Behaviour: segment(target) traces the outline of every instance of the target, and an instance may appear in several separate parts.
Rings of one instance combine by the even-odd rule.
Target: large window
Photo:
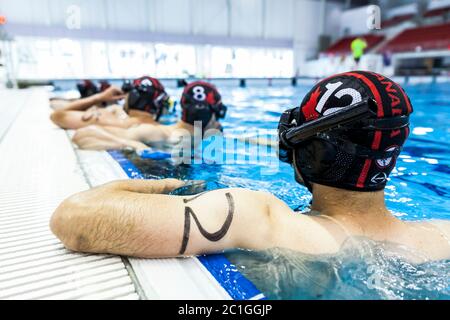
[[[55,78],[79,78],[84,76],[82,53],[80,42],[67,39],[52,40],[35,38],[23,38],[17,40],[16,44],[13,48],[15,49],[15,54],[13,54],[14,68],[17,78],[30,79]]]
[[[67,39],[54,39],[21,37],[15,39],[13,56],[14,60],[14,71],[18,79],[49,79],[72,78],[132,78],[147,74],[159,77],[185,77],[189,76],[208,77],[288,77],[293,76],[293,53],[291,49],[264,48],[237,48],[203,45],[190,45],[154,43],[91,41],[85,40],[79,41]]]
[[[155,74],[160,77],[185,77],[189,75],[196,75],[196,49],[194,46],[182,45],[157,44],[154,46],[155,50],[155,63],[156,67]]]
[[[147,74],[153,74],[155,71],[155,58],[153,46],[151,45],[136,43],[115,42],[113,43],[107,43],[107,52],[109,56],[110,73],[108,77],[131,78],[138,77]]]

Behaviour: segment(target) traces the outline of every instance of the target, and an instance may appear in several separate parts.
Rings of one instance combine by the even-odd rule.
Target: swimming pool
[[[450,219],[450,209],[448,202],[450,195],[450,86],[443,84],[425,84],[404,86],[413,103],[414,111],[411,121],[411,135],[407,141],[386,189],[386,199],[388,207],[400,218],[410,220],[434,218],[441,219]],[[146,177],[177,177],[183,179],[215,181],[230,186],[248,187],[253,189],[270,191],[294,208],[303,204],[308,205],[311,196],[305,188],[300,186],[294,181],[292,169],[288,165],[271,158],[262,163],[241,164],[174,166],[168,162],[161,168],[161,162],[141,159],[129,153],[130,159],[139,167]],[[224,102],[230,107],[227,116],[223,123],[225,136],[235,136],[242,134],[253,137],[257,132],[276,136],[276,128],[282,111],[289,107],[297,106],[311,86],[285,87],[273,87],[261,86],[244,88],[228,87],[220,88]],[[255,149],[255,145],[246,145],[247,149],[234,148],[238,152],[242,152],[249,156]],[[180,97],[181,89],[167,89],[172,97]],[[275,167],[279,167],[279,172],[272,172],[265,166],[268,162]],[[269,156],[277,156],[272,151]]]
[[[367,240],[357,249],[344,247],[338,256],[310,256],[278,248],[259,252],[253,252],[240,250],[226,253],[228,259],[269,298],[280,299],[450,299],[450,261],[435,262],[417,266],[392,257],[388,249]],[[412,118],[411,134],[406,144],[386,189],[386,200],[388,208],[400,219],[415,220],[434,218],[439,219],[450,219],[450,209],[448,205],[450,194],[450,100],[450,87],[446,84],[405,85],[414,107]],[[253,145],[245,144],[226,150],[226,153],[238,153],[244,155],[244,161],[232,164],[210,164],[174,165],[170,160],[158,161],[141,159],[131,151],[124,153],[142,173],[144,178],[159,178],[172,177],[191,180],[204,180],[231,187],[241,187],[272,192],[294,209],[302,210],[308,207],[311,197],[307,189],[295,183],[292,170],[288,165],[278,162],[275,152],[266,152],[264,162],[252,159],[257,147]],[[264,135],[275,135],[280,114],[287,108],[298,105],[311,86],[286,87],[288,86],[250,86],[244,89],[231,86],[219,86],[225,104],[230,107],[223,125],[226,136],[253,136],[258,132]],[[168,88],[168,92],[174,97],[179,97],[181,89]]]

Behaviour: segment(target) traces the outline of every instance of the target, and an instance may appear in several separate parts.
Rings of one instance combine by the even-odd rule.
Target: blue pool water
[[[411,133],[386,189],[387,205],[397,216],[407,220],[425,219],[429,218],[450,219],[450,174],[450,85],[446,84],[412,85],[405,88],[413,103],[414,111],[411,121]],[[303,205],[307,206],[310,199],[309,192],[294,181],[291,166],[277,161],[275,151],[268,153],[273,157],[259,163],[254,162],[241,164],[175,166],[168,162],[161,166],[161,162],[142,160],[135,156],[129,155],[148,177],[176,177],[184,179],[216,181],[232,187],[236,186],[269,191],[276,195],[294,208]],[[272,87],[262,86],[245,88],[225,87],[221,90],[223,101],[230,107],[227,116],[223,123],[225,135],[231,137],[238,135],[253,136],[257,133],[275,136],[279,118],[282,111],[289,107],[297,106],[310,87],[306,86],[292,87]],[[235,149],[228,148],[228,152],[246,153],[248,159],[256,150],[254,144]],[[167,89],[173,97],[178,97],[181,91],[177,89]]]
[[[337,256],[311,256],[278,248],[257,252],[239,250],[226,253],[228,259],[269,298],[278,299],[450,299],[450,261],[433,262],[417,266],[392,257],[389,249],[367,240],[357,249],[344,247]],[[448,84],[406,85],[405,88],[412,101],[414,109],[410,135],[386,189],[387,206],[398,217],[405,220],[440,219],[450,219],[450,88]],[[227,147],[226,154],[238,153],[245,157],[243,163],[209,165],[205,164],[175,165],[169,160],[156,161],[141,159],[131,151],[124,153],[147,178],[157,178],[172,177],[191,180],[204,180],[231,187],[241,187],[272,192],[294,209],[307,209],[311,198],[307,189],[295,183],[291,166],[279,162],[273,150],[263,150],[263,162],[251,157],[257,150],[255,145],[243,144],[234,148]],[[265,135],[274,137],[281,112],[287,108],[297,106],[311,86],[286,87],[250,86],[246,88],[237,88],[233,86],[220,87],[224,103],[229,106],[227,117],[222,123],[227,137]],[[168,88],[168,92],[174,97],[179,97],[181,90]]]

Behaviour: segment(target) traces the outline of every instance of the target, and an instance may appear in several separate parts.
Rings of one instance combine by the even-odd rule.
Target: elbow
[[[64,110],[55,110],[50,116],[50,120],[56,125],[63,129],[74,129],[70,124],[68,121],[67,114],[68,113]]]
[[[84,252],[92,251],[94,249],[90,245],[89,233],[85,232],[85,227],[89,225],[89,213],[90,211],[88,205],[78,194],[63,201],[55,211],[52,216],[50,222],[50,229],[55,236],[63,243],[66,248],[73,251]]]
[[[76,130],[75,133],[72,138],[72,142],[77,145],[80,149],[87,149],[87,143],[91,138],[94,132],[95,128],[92,127],[94,126],[87,126],[89,127],[81,128]]]
[[[80,132],[84,129],[77,129],[72,137],[72,142],[80,148],[83,148],[83,143],[82,143],[84,135],[83,132]]]
[[[57,111],[52,112],[50,116],[50,120],[55,124],[61,127],[63,127],[64,112],[60,110],[55,110]]]

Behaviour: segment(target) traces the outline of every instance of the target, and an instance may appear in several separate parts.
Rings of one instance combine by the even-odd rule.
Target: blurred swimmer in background
[[[77,129],[91,125],[108,126],[115,127],[128,128],[134,125],[145,123],[152,124],[157,124],[162,114],[166,114],[172,105],[171,101],[162,84],[155,78],[145,76],[130,82],[125,82],[121,89],[110,85],[102,91],[96,91],[95,87],[89,85],[79,88],[82,98],[68,103],[65,106],[55,110],[51,115],[51,119],[55,124],[64,129]],[[122,100],[124,100],[124,106],[117,104]]]
[[[109,82],[105,80],[99,81],[98,87],[93,81],[85,79],[80,82],[79,81],[76,85],[78,91],[80,96],[79,98],[74,98],[54,97],[50,98],[50,104],[51,108],[56,109],[64,108],[66,106],[71,102],[75,101],[81,98],[85,98],[104,91],[111,86]]]
[[[127,128],[120,128],[108,126],[90,126],[77,130],[73,137],[73,141],[80,149],[93,149],[97,150],[114,149],[131,148],[139,151],[144,150],[150,146],[155,147],[160,147],[167,144],[172,145],[179,143],[183,137],[194,136],[194,124],[201,125],[202,136],[209,129],[223,130],[219,121],[225,117],[227,108],[222,102],[221,96],[216,87],[209,83],[202,81],[196,81],[185,86],[180,100],[182,111],[181,119],[176,123],[172,125],[159,125],[155,123],[142,123],[131,126]]]

